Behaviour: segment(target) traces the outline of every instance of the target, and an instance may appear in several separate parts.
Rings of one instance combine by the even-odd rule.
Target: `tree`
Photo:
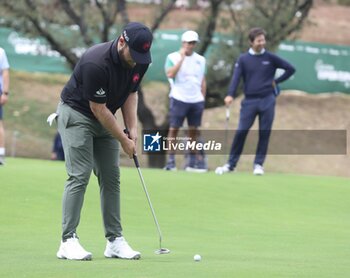
[[[250,28],[258,26],[264,28],[267,32],[267,46],[270,50],[274,51],[281,41],[288,38],[293,39],[305,23],[309,12],[313,4],[313,0],[297,0],[289,1],[267,0],[255,0],[235,1],[225,0],[224,9],[227,13],[226,17],[221,17],[219,25],[225,36],[220,41],[215,49],[209,59],[208,76],[208,86],[207,107],[212,107],[220,105],[225,97],[232,74],[234,61],[237,59],[238,55],[249,47],[248,40],[248,33]]]
[[[50,1],[38,0],[20,0],[16,1],[6,0],[0,0],[0,5],[3,9],[0,13],[4,19],[2,25],[9,27],[33,37],[39,36],[44,38],[50,45],[52,49],[58,51],[66,60],[69,66],[73,69],[79,58],[79,56],[76,50],[76,46],[80,46],[86,48],[95,43],[108,41],[118,36],[122,29],[129,21],[125,0],[90,0],[92,1],[78,0],[74,1],[68,0],[54,0]],[[142,86],[138,91],[139,99],[137,115],[144,129],[156,129],[167,130],[167,123],[157,126],[153,115],[150,109],[145,105]],[[176,0],[163,1],[156,10],[153,23],[151,25],[152,32],[156,31],[160,24],[171,10],[175,4]],[[155,157],[149,156],[150,166],[157,167],[164,165],[164,157],[158,155]],[[117,22],[117,28],[113,27]]]
[[[312,6],[314,0],[207,0],[208,8],[204,10],[202,20],[195,29],[199,32],[201,39],[198,52],[208,57],[208,73],[207,78],[208,88],[206,106],[210,107],[223,105],[223,101],[233,70],[233,61],[248,47],[247,35],[249,28],[259,26],[267,30],[267,37],[270,49],[275,49],[282,40],[294,36],[303,25]],[[79,58],[76,46],[87,47],[94,43],[110,40],[118,36],[123,26],[129,22],[126,0],[33,0],[0,0],[0,14],[2,18],[1,25],[8,26],[32,36],[40,36],[46,39],[53,49],[58,51],[66,60],[72,69]],[[153,113],[145,104],[143,91],[140,87],[139,96],[138,117],[142,124],[144,129],[153,130],[161,130],[165,136],[168,128],[167,121],[157,126]],[[163,0],[160,5],[155,5],[154,21],[150,24],[152,32],[156,31],[169,13],[173,12],[176,0]],[[163,167],[165,160],[165,156],[149,156],[149,167]],[[215,32],[220,32],[220,39],[218,43],[213,40]],[[195,7],[195,1],[190,0],[191,8]],[[210,51],[210,55],[206,55]]]

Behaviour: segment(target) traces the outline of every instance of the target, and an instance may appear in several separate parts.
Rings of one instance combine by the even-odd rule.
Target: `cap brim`
[[[141,53],[134,50],[129,47],[130,52],[131,56],[136,63],[139,64],[150,64],[152,61],[151,54],[149,50],[147,53]]]
[[[200,42],[199,38],[198,40],[192,39],[194,40],[184,40],[181,42],[188,42],[186,43],[193,42],[199,43]]]

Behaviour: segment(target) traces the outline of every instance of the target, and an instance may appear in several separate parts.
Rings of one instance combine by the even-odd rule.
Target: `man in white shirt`
[[[3,123],[3,105],[5,105],[8,100],[9,90],[10,77],[9,74],[9,65],[7,57],[4,49],[0,47],[0,166],[4,164],[5,152],[5,133]]]
[[[198,128],[200,126],[205,103],[206,85],[205,75],[206,71],[206,62],[205,58],[194,51],[195,46],[199,40],[198,34],[193,31],[187,31],[181,37],[182,43],[181,50],[168,54],[165,64],[165,71],[171,85],[170,96],[170,108],[169,112],[170,120],[170,127],[168,135],[168,144],[172,142],[171,138],[176,138],[179,129],[183,124],[186,117],[188,126],[188,137],[193,141],[197,140]],[[190,156],[189,164],[186,170],[200,172],[206,170],[196,158],[196,153],[192,152]],[[175,155],[174,150],[169,150],[169,155],[165,170],[176,170]]]

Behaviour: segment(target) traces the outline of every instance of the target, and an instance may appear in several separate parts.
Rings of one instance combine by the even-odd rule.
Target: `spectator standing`
[[[295,73],[295,69],[291,64],[274,54],[265,49],[266,41],[265,37],[267,32],[261,28],[257,27],[251,29],[248,36],[250,45],[248,52],[241,54],[235,64],[232,80],[227,95],[224,100],[226,107],[230,105],[236,96],[238,85],[242,77],[244,84],[244,98],[241,104],[240,117],[238,127],[232,144],[228,162],[224,165],[216,169],[217,175],[234,171],[243,149],[246,137],[257,116],[259,119],[259,139],[252,172],[256,175],[264,175],[263,165],[266,157],[270,135],[275,113],[275,100],[279,92],[278,84],[286,80]],[[275,74],[277,69],[283,69],[284,73],[275,80]]]
[[[4,49],[0,47],[0,166],[5,164],[5,130],[3,122],[3,113],[4,105],[7,103],[9,95],[10,77],[9,68],[10,68],[6,53]]]
[[[198,128],[201,124],[202,116],[205,104],[206,86],[206,81],[205,77],[206,69],[206,62],[205,58],[194,51],[194,49],[199,40],[198,34],[194,31],[187,31],[182,34],[181,40],[182,44],[180,50],[169,54],[166,59],[165,66],[165,71],[171,86],[170,93],[170,105],[169,114],[170,126],[168,134],[168,142],[170,146],[178,134],[179,128],[181,128],[186,117],[188,126],[188,135],[192,141],[196,141],[198,132]],[[200,160],[196,160],[196,152],[192,151],[190,155],[189,164],[185,169],[189,171],[204,172],[207,170]],[[167,163],[164,170],[176,170],[175,151],[169,149]]]

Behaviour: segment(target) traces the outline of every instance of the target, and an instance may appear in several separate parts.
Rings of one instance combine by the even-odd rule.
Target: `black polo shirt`
[[[114,114],[124,103],[131,92],[136,92],[143,77],[148,68],[149,64],[137,64],[133,69],[124,68],[118,54],[117,47],[118,38],[114,41],[98,44],[90,48],[84,53],[74,69],[72,76],[63,89],[61,96],[62,101],[74,109],[91,118],[95,118],[89,106],[89,101],[100,103],[106,103],[107,108]]]

